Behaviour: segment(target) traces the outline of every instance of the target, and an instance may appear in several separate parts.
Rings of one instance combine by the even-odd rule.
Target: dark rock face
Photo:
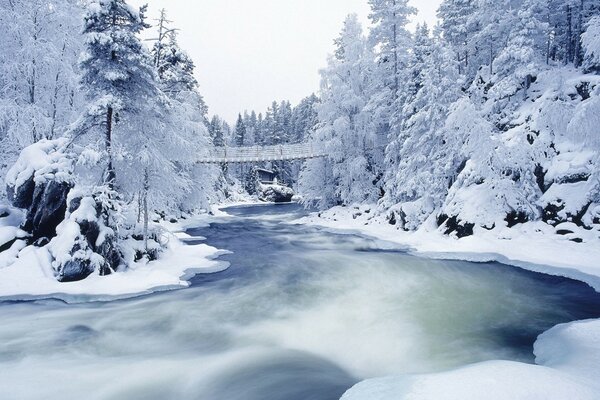
[[[506,216],[505,220],[507,223],[509,228],[511,228],[519,224],[525,223],[529,221],[529,218],[527,214],[523,212],[512,211]]]
[[[71,189],[71,185],[67,183],[51,181],[44,184],[35,186],[32,202],[27,213],[27,219],[24,226],[25,230],[32,233],[33,239],[46,238],[53,238],[56,234],[56,227],[64,220],[67,207],[67,198],[68,194]]]
[[[474,230],[475,224],[461,221],[455,216],[450,217],[446,215],[440,215],[438,218],[438,226],[445,228],[444,234],[449,235],[455,232],[458,238],[462,238],[474,235]]]
[[[95,248],[95,252],[103,257],[105,261],[103,265],[100,269],[100,276],[110,275],[114,271],[116,271],[122,262],[122,256],[116,245],[116,238],[112,236],[105,238],[104,242]]]
[[[10,186],[7,187],[7,193],[12,205],[18,208],[27,209],[26,220],[22,228],[31,234],[31,241],[35,243],[38,239],[45,238],[53,238],[56,234],[56,228],[64,219],[67,208],[67,196],[72,187],[70,183],[51,181],[35,185],[33,175],[28,181],[16,189]]]
[[[558,214],[565,209],[565,205],[561,202],[555,204],[553,203],[547,204],[543,211],[542,218],[543,221],[551,225],[555,226],[563,222],[572,222],[581,227],[585,227],[585,225],[582,220],[589,209],[592,203],[590,202],[583,207],[580,211],[575,214],[567,213],[565,219]]]
[[[94,272],[94,268],[91,264],[91,260],[71,260],[63,265],[58,278],[59,282],[71,282],[80,281],[88,277]]]
[[[31,204],[35,188],[34,176],[32,176],[22,185],[16,189],[12,186],[7,186],[6,190],[8,199],[14,207],[24,209],[28,209]]]

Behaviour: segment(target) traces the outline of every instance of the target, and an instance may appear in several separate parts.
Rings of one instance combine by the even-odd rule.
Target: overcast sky
[[[252,110],[263,111],[274,100],[290,100],[294,104],[319,88],[319,69],[325,65],[327,54],[331,53],[335,39],[347,14],[356,12],[367,25],[369,9],[366,0],[134,0],[130,0],[131,5],[149,4],[149,17],[156,18],[159,9],[167,8],[169,18],[180,31],[179,37],[181,46],[194,58],[201,91],[207,102],[210,114],[219,114],[228,121],[234,121],[239,111]],[[435,24],[435,12],[441,0],[412,0],[413,5],[421,10],[416,20]]]

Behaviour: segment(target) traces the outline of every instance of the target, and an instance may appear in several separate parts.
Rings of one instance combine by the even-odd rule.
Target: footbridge
[[[275,161],[282,161],[303,160],[324,157],[328,156],[322,144],[317,145],[312,143],[301,143],[297,144],[287,144],[268,146],[228,147],[210,147],[206,156],[201,158],[198,162],[204,164],[248,163]]]

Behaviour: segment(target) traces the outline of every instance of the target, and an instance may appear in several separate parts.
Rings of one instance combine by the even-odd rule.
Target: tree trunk
[[[148,226],[149,222],[148,207],[148,203],[149,181],[149,175],[147,167],[144,172],[144,177],[143,200],[143,204],[144,224],[143,228],[144,246],[146,253],[148,253]]]
[[[493,43],[491,40],[490,42],[489,67],[490,79],[493,74],[493,60],[494,62],[493,53]]]
[[[394,0],[393,3],[394,9],[393,16],[394,20],[393,27],[393,35],[394,57],[394,100],[398,99],[399,83],[399,79],[398,75],[399,67],[399,58],[398,54],[399,48],[397,38],[397,34],[396,11],[396,0]]]
[[[566,54],[565,65],[573,61],[573,45],[572,47],[573,40],[572,17],[572,8],[568,4],[566,15],[568,27],[567,32]]]
[[[582,63],[581,44],[581,37],[584,31],[583,26],[584,0],[580,0],[580,4],[579,9],[577,27],[577,32],[575,38],[576,42],[575,40],[574,61],[575,67],[580,67]]]
[[[54,90],[52,102],[52,123],[50,131],[50,139],[54,138],[56,128],[57,120],[58,102],[58,98],[60,87],[59,83],[61,76],[61,69],[59,68],[55,76],[54,86]],[[61,65],[64,60],[64,56],[66,51],[66,43],[63,43],[61,54]]]
[[[109,106],[107,112],[106,123],[105,144],[108,156],[108,163],[105,181],[108,185],[111,190],[114,189],[115,180],[116,176],[113,164],[112,147],[113,116],[114,112],[112,106]]]

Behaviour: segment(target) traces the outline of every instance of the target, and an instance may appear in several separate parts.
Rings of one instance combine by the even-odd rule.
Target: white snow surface
[[[377,378],[364,381],[351,388],[341,400],[481,400],[562,400],[566,399],[575,400],[600,399],[600,319],[559,325],[540,335],[534,346],[536,365],[500,360],[480,363],[440,373]],[[476,227],[474,236],[461,239],[446,236],[436,230],[434,221],[428,220],[418,232],[404,232],[389,224],[384,217],[376,213],[376,205],[351,207],[338,207],[294,221],[300,224],[318,225],[337,232],[358,233],[382,240],[393,246],[399,246],[418,256],[446,259],[457,259],[479,262],[496,261],[534,271],[582,280],[600,292],[600,232],[581,229],[574,224],[562,224],[554,228],[542,222],[531,222],[510,228],[497,228],[490,231]],[[562,236],[555,233],[560,229],[571,230],[573,234]],[[572,243],[571,238],[582,238],[584,243]]]
[[[3,257],[7,252],[6,258],[12,254],[12,259],[3,263],[0,258],[0,299],[25,300],[47,298],[58,298],[70,303],[93,301],[107,301],[138,296],[155,292],[189,287],[188,279],[198,273],[213,273],[221,271],[228,267],[227,263],[215,260],[222,252],[215,248],[204,244],[185,245],[183,238],[192,239],[183,231],[189,226],[198,226],[209,221],[209,215],[203,215],[188,219],[185,223],[163,224],[170,231],[168,248],[158,260],[147,263],[139,262],[125,271],[114,273],[108,276],[93,275],[80,282],[61,283],[56,280],[52,266],[52,257],[47,247],[39,248],[23,245],[15,251],[2,252]],[[193,238],[200,240],[204,238]]]

